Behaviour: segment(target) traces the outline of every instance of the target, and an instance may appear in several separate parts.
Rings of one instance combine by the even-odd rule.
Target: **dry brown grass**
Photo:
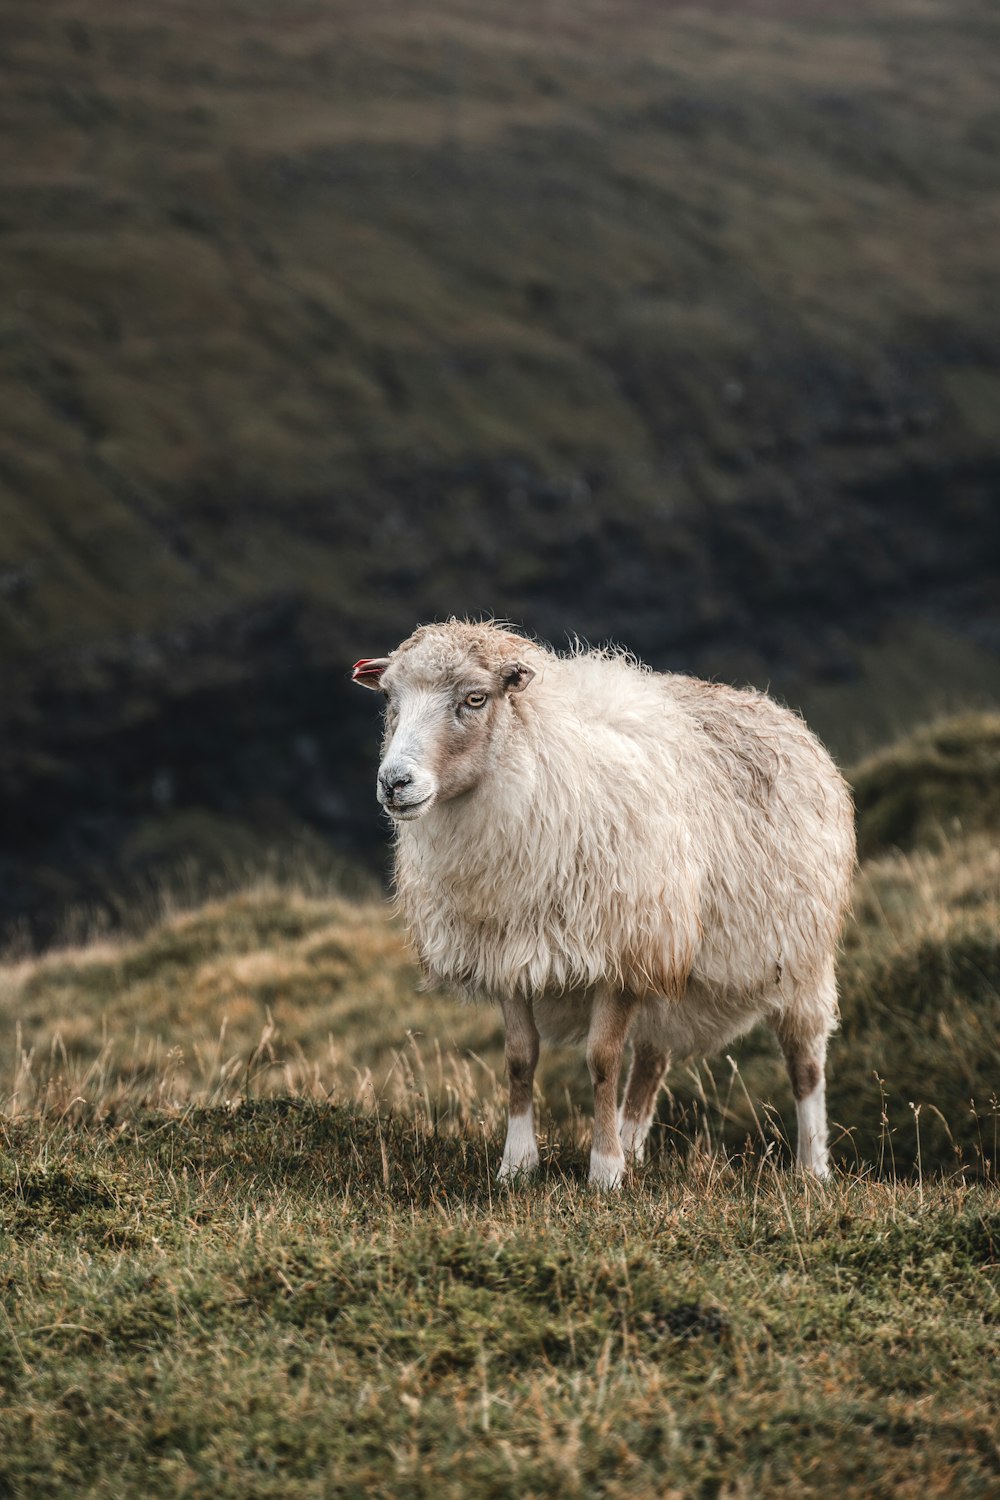
[[[0,1020],[10,1061],[0,1100],[10,1114],[89,1119],[285,1095],[350,1103],[462,1129],[497,1131],[502,1111],[502,1024],[497,1010],[422,989],[412,954],[385,904],[263,882],[189,911],[167,912],[138,937],[69,947],[0,965]],[[919,1105],[922,1165],[992,1173],[996,1164],[997,1096],[1000,1083],[1000,855],[991,834],[938,838],[936,847],[869,861],[860,874],[841,964],[842,1028],[832,1047],[830,1097],[836,1149],[843,1162],[873,1162],[906,1173],[916,1166]],[[757,1148],[785,1150],[794,1117],[783,1068],[769,1033],[757,1031],[725,1058],[676,1064],[661,1114],[663,1138],[682,1149],[740,1151],[749,1139]],[[539,1105],[545,1127],[580,1145],[586,1134],[591,1092],[578,1049],[544,1052]]]

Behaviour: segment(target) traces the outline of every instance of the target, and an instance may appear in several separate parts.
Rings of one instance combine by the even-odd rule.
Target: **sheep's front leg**
[[[624,1097],[618,1116],[618,1121],[621,1143],[626,1156],[641,1164],[644,1156],[645,1144],[653,1118],[658,1094],[669,1064],[669,1055],[661,1046],[637,1036],[633,1040],[633,1057]]]
[[[508,1130],[503,1157],[498,1173],[500,1180],[532,1172],[540,1164],[533,1119],[533,1081],[539,1053],[539,1035],[529,1003],[521,997],[513,997],[502,1002],[505,1025],[505,1057],[509,1089],[509,1111]]]
[[[604,989],[594,997],[587,1043],[587,1059],[594,1090],[594,1123],[589,1182],[603,1188],[617,1188],[624,1174],[625,1159],[619,1132],[617,1098],[622,1059],[634,1010],[634,1003],[630,997]]]

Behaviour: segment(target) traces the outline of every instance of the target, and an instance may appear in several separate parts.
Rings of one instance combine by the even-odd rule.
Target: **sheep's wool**
[[[643,1000],[660,997],[677,1011],[676,1047],[695,1051],[736,1034],[768,1010],[801,1007],[808,995],[829,1006],[833,955],[854,868],[853,816],[848,789],[830,758],[799,717],[763,694],[646,669],[622,652],[578,650],[561,656],[495,626],[452,622],[420,629],[388,658],[396,683],[446,695],[470,668],[495,676],[512,652],[535,673],[525,690],[502,698],[483,771],[472,787],[435,804],[425,816],[397,825],[395,853],[398,902],[428,973],[467,991],[497,997],[518,992],[531,999],[540,1018],[560,1011],[567,1020],[542,1027],[544,1033],[573,1032],[572,1012],[596,986],[609,983]]]

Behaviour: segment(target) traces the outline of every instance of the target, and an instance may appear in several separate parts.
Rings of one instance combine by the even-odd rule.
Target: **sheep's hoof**
[[[527,1179],[536,1171],[539,1165],[539,1157],[536,1151],[533,1156],[528,1156],[520,1160],[513,1160],[505,1155],[497,1172],[497,1180],[501,1182]]]
[[[645,1135],[639,1123],[624,1116],[619,1113],[619,1131],[622,1147],[626,1160],[638,1165],[643,1162],[645,1150]]]
[[[621,1185],[625,1171],[625,1156],[610,1156],[592,1151],[591,1158],[589,1184],[603,1190],[617,1190]]]

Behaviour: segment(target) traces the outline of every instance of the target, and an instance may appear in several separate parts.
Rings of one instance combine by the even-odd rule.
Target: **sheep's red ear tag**
[[[361,659],[352,667],[352,680],[362,686],[374,691],[379,690],[381,676],[389,662],[389,658],[378,658],[374,659]]]

